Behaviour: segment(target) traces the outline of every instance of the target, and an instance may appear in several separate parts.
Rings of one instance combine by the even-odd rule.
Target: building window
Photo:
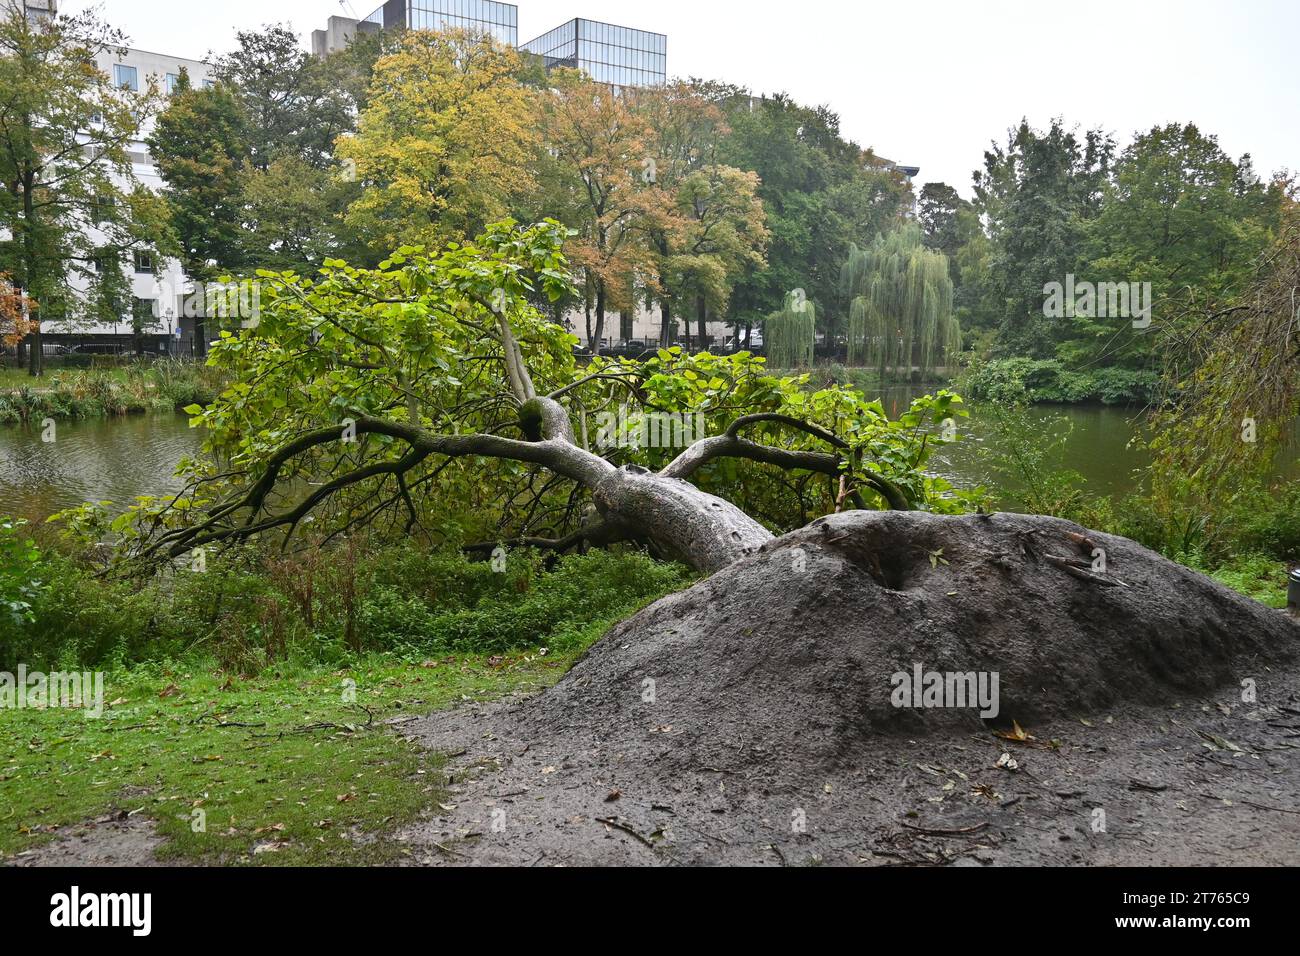
[[[110,196],[96,195],[92,201],[90,208],[93,221],[97,224],[113,221],[115,213],[115,200]]]
[[[138,76],[136,67],[120,64],[115,64],[113,68],[113,76],[115,85],[121,88],[133,91],[138,91]]]
[[[134,270],[136,274],[152,274],[154,270],[154,263],[152,254],[147,251],[136,251],[134,254]]]
[[[209,90],[214,88],[216,84],[212,79],[205,78],[202,82],[202,89]]]
[[[165,79],[166,89],[167,95],[174,95],[180,83],[180,75],[168,73]]]
[[[142,330],[150,328],[155,324],[157,300],[146,298],[133,297],[132,314],[133,324]]]

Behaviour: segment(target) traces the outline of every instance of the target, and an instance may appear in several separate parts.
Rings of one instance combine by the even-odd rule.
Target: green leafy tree
[[[277,156],[294,155],[315,168],[326,168],[334,164],[334,144],[340,135],[353,131],[357,89],[368,71],[367,59],[378,49],[362,44],[352,58],[320,59],[303,51],[297,35],[287,25],[271,24],[256,30],[236,33],[237,46],[234,52],[215,58],[212,77],[234,90],[249,119],[247,138],[251,163],[257,169],[266,170]]]
[[[787,296],[782,309],[769,315],[764,323],[764,343],[768,359],[779,369],[806,368],[812,366],[814,358],[816,327],[816,309],[814,304],[804,299],[801,290]]]
[[[43,586],[41,579],[42,555],[35,542],[21,531],[26,522],[0,515],[0,612],[9,617],[15,625],[35,621],[33,606]]]
[[[1164,375],[1162,399],[1150,414],[1155,503],[1170,515],[1181,511],[1210,526],[1211,534],[1236,500],[1255,491],[1273,478],[1277,456],[1300,413],[1300,350],[1297,346],[1297,330],[1300,326],[1300,208],[1292,198],[1284,199],[1278,236],[1254,261],[1249,277],[1222,294],[1194,292],[1181,299],[1181,311],[1156,328]]]
[[[1269,245],[1279,220],[1283,189],[1280,183],[1265,184],[1254,173],[1248,156],[1236,162],[1225,154],[1214,137],[1205,135],[1194,125],[1170,124],[1142,134],[1120,154],[1106,188],[1098,215],[1087,223],[1088,277],[1095,281],[1150,283],[1155,323],[1182,313],[1191,299],[1222,298],[1242,289],[1253,278],[1257,259]],[[1073,337],[1060,356],[1071,363],[1148,364],[1158,341],[1126,322],[1077,315],[1072,322]]]
[[[891,373],[909,381],[915,366],[923,379],[961,347],[961,329],[953,311],[953,287],[946,256],[923,246],[921,227],[913,222],[881,235],[865,248],[852,247],[841,276],[844,295],[850,299],[848,338],[849,363],[857,361],[878,369],[882,381]]]
[[[1078,272],[1085,252],[1086,224],[1098,214],[1114,151],[1114,142],[1100,131],[1088,131],[1081,139],[1055,118],[1046,132],[1032,129],[1026,120],[1010,133],[1005,147],[995,145],[985,153],[984,170],[975,175],[975,190],[980,213],[987,218],[992,249],[989,265],[993,299],[1002,303],[997,348],[1006,354],[1052,357],[1057,343],[1070,332],[1059,320],[1044,316],[1044,283],[1063,282],[1068,273]]]
[[[357,198],[359,187],[334,169],[317,169],[296,156],[286,155],[274,159],[265,171],[245,166],[241,184],[247,230],[243,242],[247,261],[252,267],[277,271],[287,270],[308,271],[326,258],[345,256],[362,261],[368,256],[365,244],[348,229],[342,220],[347,206]]]
[[[157,90],[152,85],[138,93],[119,88],[91,65],[98,50],[121,48],[123,36],[99,21],[93,12],[29,20],[21,8],[8,5],[0,17],[0,91],[0,235],[0,268],[24,294],[32,319],[74,322],[93,313],[94,300],[74,293],[69,278],[81,276],[93,288],[96,268],[123,269],[127,258],[139,250],[157,256],[174,248],[164,204],[136,181],[127,151],[141,124],[157,109]],[[30,373],[40,375],[44,363],[40,328],[37,324],[27,338]]]
[[[921,400],[897,422],[853,390],[808,391],[805,378],[776,379],[752,356],[687,356],[666,349],[645,363],[597,360],[580,369],[571,352],[575,339],[529,304],[531,294],[561,295],[570,281],[561,250],[567,230],[555,221],[523,230],[505,221],[472,243],[451,243],[439,253],[404,247],[371,271],[330,259],[315,276],[263,273],[267,286],[257,327],[223,332],[210,360],[230,377],[230,387],[208,408],[192,407],[195,424],[207,427],[206,457],[189,464],[187,488],[180,495],[143,504],[114,523],[119,531],[138,534],[137,554],[175,556],[260,535],[289,536],[311,518],[315,535],[328,539],[374,523],[460,544],[473,534],[563,549],[630,539],[704,571],[726,566],[772,538],[768,525],[802,521],[798,503],[824,511],[847,505],[957,510],[963,502],[923,468],[942,421],[959,413],[959,399],[943,393]],[[671,413],[679,432],[691,423],[693,441],[605,442],[621,409],[641,417]],[[752,501],[763,522],[712,488]]]
[[[832,336],[843,330],[844,301],[839,292],[839,271],[853,241],[890,229],[912,206],[912,192],[904,176],[840,134],[838,116],[826,108],[804,108],[783,95],[760,99],[737,93],[727,101],[728,134],[720,151],[721,162],[759,175],[758,196],[763,203],[769,237],[765,266],[751,266],[733,288],[732,315],[752,321],[766,314],[794,288],[803,288],[809,299],[821,306],[819,320]]]
[[[251,129],[248,115],[233,88],[221,82],[207,89],[194,89],[185,70],[165,110],[160,114],[148,144],[165,188],[181,250],[181,259],[188,275],[206,279],[246,266],[243,171],[252,158]]]

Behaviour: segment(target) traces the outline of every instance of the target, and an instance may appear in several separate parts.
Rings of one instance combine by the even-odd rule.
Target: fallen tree
[[[567,288],[559,225],[549,223],[522,230],[507,223],[492,227],[476,245],[451,246],[436,256],[405,248],[372,271],[329,261],[317,277],[262,273],[257,321],[222,333],[209,361],[231,375],[231,387],[207,409],[188,409],[208,432],[205,458],[187,464],[187,489],[172,499],[148,502],[117,526],[138,535],[136,552],[148,558],[180,557],[194,550],[278,533],[287,544],[304,524],[312,524],[318,540],[387,521],[396,533],[448,540],[474,532],[490,535],[485,542],[461,541],[478,550],[509,542],[561,549],[631,540],[700,571],[714,572],[757,550],[778,531],[843,507],[962,509],[946,484],[922,471],[930,450],[949,439],[961,399],[946,393],[920,400],[896,421],[858,393],[836,388],[808,394],[801,379],[774,379],[753,356],[688,356],[666,349],[642,362],[601,360],[580,369],[572,357],[575,339],[532,307],[531,299],[558,296]]]

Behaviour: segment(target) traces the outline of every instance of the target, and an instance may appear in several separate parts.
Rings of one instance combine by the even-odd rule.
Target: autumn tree
[[[520,54],[490,38],[463,31],[408,31],[402,34],[395,50],[376,61],[366,109],[359,116],[357,133],[339,138],[337,153],[365,188],[346,210],[346,224],[380,253],[406,243],[432,243],[471,236],[509,211],[514,197],[532,188],[531,161],[538,146],[536,94],[515,78],[521,67]]]
[[[28,317],[34,306],[28,301],[22,291],[14,285],[6,274],[0,273],[0,347],[13,348],[30,333],[34,324]]]
[[[641,91],[634,107],[650,128],[650,155],[643,182],[649,191],[645,229],[657,276],[657,296],[661,310],[661,342],[670,344],[673,312],[683,316],[692,307],[698,323],[698,342],[705,345],[708,314],[726,311],[734,286],[748,270],[762,268],[768,235],[757,174],[737,169],[719,161],[719,148],[728,131],[721,102],[735,94],[734,88],[714,83],[680,81],[655,90]]]
[[[656,283],[655,269],[646,240],[647,216],[664,214],[665,200],[646,175],[653,167],[650,123],[632,107],[629,96],[615,94],[608,85],[599,83],[574,70],[558,69],[552,72],[552,89],[543,100],[541,134],[547,150],[538,159],[544,194],[554,203],[551,214],[575,231],[564,249],[571,264],[580,269],[591,292],[595,323],[588,336],[591,349],[599,353],[608,311],[635,308],[638,283]]]

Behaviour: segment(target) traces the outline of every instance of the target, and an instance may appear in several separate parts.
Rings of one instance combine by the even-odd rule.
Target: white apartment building
[[[147,255],[136,255],[133,261],[121,263],[130,276],[134,307],[145,320],[148,350],[161,353],[204,351],[200,328],[197,343],[193,319],[183,317],[182,300],[190,290],[179,262],[169,259],[155,265]],[[202,61],[132,49],[102,49],[96,55],[96,67],[115,84],[136,91],[146,89],[152,78],[163,93],[172,93],[184,69],[195,87],[210,83],[211,66]],[[46,352],[57,352],[71,347],[95,352],[132,348],[133,311],[126,313],[115,323],[72,319],[42,321],[42,333]],[[160,192],[164,185],[145,143],[153,128],[152,120],[144,123],[126,149],[135,179],[146,188]],[[28,17],[35,21],[57,13],[57,0],[20,0]],[[85,276],[74,274],[68,280],[75,297],[85,297],[90,283]],[[101,238],[91,226],[89,235],[93,241]]]
[[[203,353],[202,330],[196,343],[194,321],[183,316],[182,300],[188,288],[180,263],[172,259],[155,264],[147,255],[139,254],[121,266],[130,273],[134,306],[145,320],[147,350],[159,353]],[[164,94],[172,93],[184,69],[193,87],[208,84],[211,67],[205,62],[134,49],[105,49],[98,52],[95,65],[116,85],[136,91],[145,90],[152,79]],[[94,350],[129,349],[132,343],[133,314],[122,315],[120,323],[90,322],[76,320],[43,322],[42,331],[47,351],[74,348]],[[134,177],[145,187],[159,192],[165,187],[145,143],[153,128],[152,119],[141,126],[127,150]],[[85,296],[89,282],[84,277],[72,275],[69,283],[76,295]]]

